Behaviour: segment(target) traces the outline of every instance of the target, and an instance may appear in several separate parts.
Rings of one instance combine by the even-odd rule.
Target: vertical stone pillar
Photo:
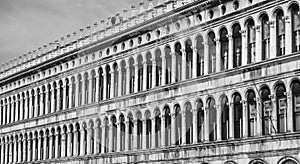
[[[42,158],[41,159],[42,155],[41,157],[42,151],[42,140],[41,136],[38,136],[37,143],[38,141],[37,154],[37,160],[41,160]]]
[[[110,94],[110,98],[114,98],[115,94],[114,96],[115,90],[115,73],[113,69],[110,73],[111,75],[111,79]]]
[[[73,139],[74,137],[73,142],[73,156],[78,156],[79,155],[78,148],[79,144],[78,146],[78,133],[79,133],[76,128],[75,130],[74,128]]]
[[[9,141],[9,145],[8,143],[9,147],[9,162],[7,163],[13,163],[13,159],[12,154],[13,156],[13,149],[12,151],[13,145],[13,141]]]
[[[186,126],[186,111],[181,111],[182,113],[182,126],[181,124],[182,128],[182,132],[181,134],[182,136],[181,135],[182,143],[180,144],[185,145],[186,143],[186,131],[187,133]]]
[[[68,98],[69,96],[69,103],[68,101],[69,105],[68,103],[68,108],[72,108],[73,100],[73,96],[72,95],[73,91],[73,87],[72,80],[70,80],[69,89]]]
[[[47,158],[52,159],[53,157],[53,151],[54,153],[53,146],[53,136],[54,138],[53,133],[52,135],[50,131],[49,138],[49,157]]]
[[[119,152],[120,152],[122,146],[121,143],[121,126],[119,121],[117,124],[117,132],[116,136],[117,134],[116,138],[117,136],[116,150],[114,151]]]
[[[40,115],[42,116],[45,114],[44,109],[45,111],[44,104],[44,94],[42,89],[41,88],[40,99]]]
[[[204,42],[204,65],[203,72],[204,70],[204,75],[207,75],[209,72],[209,61],[210,63],[209,58],[209,47],[207,42]]]
[[[17,163],[18,159],[19,153],[17,149],[17,145],[19,145],[17,140],[14,140],[14,144],[13,142],[14,147],[12,148],[14,148],[13,152],[14,150],[13,157],[13,162],[11,163]]]
[[[209,141],[209,133],[210,135],[209,128],[209,112],[208,108],[205,107],[205,103],[203,104],[204,106],[204,110],[205,108],[204,113],[204,129],[205,127],[204,132],[205,130],[204,135],[204,141]]]
[[[59,82],[56,84],[58,85],[57,88],[57,105],[56,103],[57,106],[56,108],[58,112],[60,110],[62,109],[60,108],[62,104],[61,105],[61,101],[62,97],[60,97],[60,89]]]
[[[288,91],[290,90],[288,88],[286,93],[287,99],[287,112],[286,110],[287,115],[287,119],[288,120],[287,123],[287,132],[294,132],[294,130],[293,121],[290,121],[294,119],[293,118],[293,105],[292,107],[293,102],[292,100],[293,96],[292,95],[292,91]]]
[[[125,126],[125,151],[128,151],[129,149],[129,145],[128,141],[130,140],[129,135],[129,121],[126,121],[125,124],[126,128]]]
[[[292,30],[291,32],[292,27],[291,20],[290,16],[286,16],[285,19],[285,54],[288,55],[286,54],[291,54],[292,52]]]
[[[275,23],[276,25],[276,20],[271,20],[270,22],[269,20],[270,26],[270,58],[276,58],[277,54],[277,38],[276,34],[277,32],[275,26],[276,26]]]
[[[161,85],[163,86],[166,85],[166,76],[167,70],[166,72],[167,68],[165,54],[165,52],[163,52],[162,55],[162,81]]]
[[[97,154],[101,152],[99,152],[100,148],[100,143],[101,145],[100,141],[101,143],[100,138],[100,130],[98,126],[97,126],[99,123],[94,124],[96,125],[94,129],[94,154]]]
[[[70,131],[68,131],[67,136],[68,134],[67,141],[67,156],[70,157],[71,157],[73,152],[73,151],[71,150],[75,148],[73,146],[75,141],[73,139],[73,145],[72,142],[72,132]]]
[[[96,74],[96,83],[95,96],[95,102],[99,102],[99,92],[100,88],[98,87],[100,87],[99,74]]]
[[[87,132],[87,138],[86,143],[87,141],[87,155],[93,154],[92,153],[92,144],[91,146],[92,138],[92,128],[90,127],[88,127]]]
[[[245,29],[241,30],[242,40],[242,51],[241,49],[242,53],[242,66],[247,65],[248,57],[247,41],[247,31],[248,30]]]
[[[119,75],[118,80],[118,96],[122,96],[122,87],[126,87],[124,86],[122,86],[122,80],[123,82],[122,75],[122,71],[121,64],[119,64],[118,73],[118,77]]]
[[[229,104],[229,138],[234,138],[234,104],[235,103],[231,102]]]
[[[165,147],[166,145],[165,140],[166,142],[165,135],[166,137],[166,132],[165,119],[165,115],[161,115],[161,140],[160,138],[161,142],[161,147]]]
[[[27,141],[24,135],[23,142],[23,151],[22,149],[23,153],[22,151],[23,155],[23,160],[20,162],[26,162],[27,160],[27,149],[26,145]],[[3,153],[4,151],[4,146],[3,148]]]
[[[147,90],[147,80],[148,82],[147,75],[147,63],[145,60],[143,63],[143,89],[141,90]]]
[[[182,62],[182,80],[181,78],[182,81],[186,80],[186,76],[187,78],[186,73],[186,69],[187,65],[186,62],[187,64],[186,57],[186,52],[185,48],[182,48],[181,53],[182,51],[182,60],[181,58]]]
[[[221,121],[222,115],[221,117],[222,113],[221,105],[216,105],[216,111],[217,117],[216,115],[217,121],[216,119],[217,127],[217,133],[216,131],[217,135],[217,139],[218,141],[222,140],[222,132],[221,134],[222,130],[222,125]]]
[[[148,128],[146,127],[147,123],[146,125],[147,121],[145,118],[144,120],[142,120],[143,127],[141,128],[143,129],[142,132],[143,133],[142,136],[143,134],[142,140],[143,138],[142,143],[142,149],[146,149],[147,147],[147,133],[146,129]]]
[[[62,131],[61,134],[62,132],[61,137],[61,155],[59,156],[63,157],[66,157],[66,137],[67,139],[66,134],[62,129]]]
[[[152,58],[152,87],[153,89],[156,85],[156,62],[155,58]]]
[[[28,103],[28,97],[26,93],[23,95],[25,95],[24,100],[24,119],[25,119],[29,118],[29,114]],[[5,119],[3,119],[3,120],[5,124]],[[5,104],[4,106],[4,111],[5,109]]]
[[[134,84],[134,93],[137,93],[138,91],[138,85],[139,87],[138,80],[139,77],[138,74],[139,69],[138,64],[133,65],[135,66],[135,71],[134,75],[135,73]]]
[[[220,72],[221,70],[221,46],[220,39],[219,38],[215,38],[216,46],[216,72]]]
[[[257,107],[256,105],[257,110],[256,119],[256,134],[257,136],[261,136],[262,134],[262,121],[263,121],[261,117],[262,115],[262,108],[261,101],[260,97],[257,97],[256,99]]]
[[[176,117],[175,113],[172,113],[171,116],[171,120],[172,118],[171,123],[171,138],[172,136],[171,141],[172,141],[171,144],[174,145],[176,144]]]
[[[229,40],[228,45],[228,69],[232,69],[233,67],[233,55],[234,51],[233,50],[233,39],[232,34],[228,34],[227,36]]]
[[[172,63],[171,78],[171,83],[175,83],[176,81],[176,70],[177,72],[176,67],[176,56],[174,48],[171,47],[171,53]]]
[[[88,80],[89,80],[89,87],[88,85],[89,90],[88,93],[89,91],[88,103],[92,103],[93,101],[93,95],[94,97],[93,92],[94,88],[93,87],[93,80],[92,75],[90,72],[90,76]]]
[[[130,78],[131,80],[130,73],[130,68],[127,64],[126,69],[126,73],[127,71],[126,76],[126,94],[128,95],[130,92]]]
[[[56,132],[54,138],[55,136],[55,148],[54,146],[55,157],[56,159],[59,158],[59,141],[58,143],[59,134],[60,133]]]
[[[196,45],[195,44],[197,43],[194,43],[193,50],[193,55],[192,70],[192,77],[195,78],[197,77],[197,70],[200,68],[197,68],[197,54],[198,56]]]
[[[20,163],[22,162],[22,154],[23,156],[22,152],[22,148],[21,150],[22,144],[22,140],[23,139],[19,138],[18,143],[18,151],[17,149],[18,153],[17,161],[15,162]],[[1,160],[0,162],[1,164]]]
[[[32,160],[31,157],[32,150],[31,147],[31,139],[30,138],[27,140],[28,144],[26,145],[28,145],[27,149],[28,147],[27,156],[28,154],[27,158],[27,162],[30,162]],[[6,152],[7,152],[7,151],[6,150]],[[7,162],[6,161],[6,163],[7,163]]]
[[[86,128],[82,126],[80,132],[80,156],[86,155],[85,154],[85,146],[86,146],[85,142],[84,138],[85,140],[84,135],[85,137],[85,133],[84,128]]]
[[[151,148],[154,149],[156,144],[156,135],[159,135],[157,134],[156,133],[156,128],[155,130],[156,127],[155,116],[150,120],[152,121],[151,124],[152,127],[151,128],[152,137],[151,140],[152,138],[151,144]]]
[[[107,88],[108,90],[107,85],[107,76],[105,71],[103,71],[103,100],[105,100],[109,98],[108,96],[107,98]]]
[[[67,84],[65,82],[63,85],[63,99],[62,110],[66,110],[67,104],[67,93],[68,95],[66,88],[67,88]]]
[[[37,117],[39,114],[39,110],[40,110],[38,106],[39,106],[38,103],[39,103],[38,100],[38,95],[39,97],[37,90],[38,92],[38,88],[33,89],[35,90],[34,93],[34,114],[33,112],[34,117]]]
[[[272,109],[270,121],[272,121],[273,122],[271,128],[272,128],[271,130],[271,134],[276,134],[274,133],[278,132],[277,121],[277,109],[278,109],[277,105],[277,101],[276,94],[272,95],[271,96],[272,106],[271,104]],[[274,48],[276,48],[275,46]]]
[[[29,105],[28,108],[29,106],[29,111],[28,118],[32,118],[33,116],[33,111],[32,98],[33,94],[32,96],[30,92],[29,95],[29,103],[28,101]],[[8,121],[7,120],[7,122],[8,122]]]
[[[245,100],[242,101],[243,107],[243,137],[248,137],[248,124],[249,124],[248,120],[249,116],[248,115],[248,110],[250,110],[246,108],[248,108],[247,103],[247,101]]]
[[[32,154],[33,154],[32,157],[32,161],[36,161],[37,159],[37,152],[36,154],[37,150],[36,147],[37,149],[36,143],[37,145],[37,140],[36,136],[33,136],[32,143],[33,143]]]
[[[198,126],[197,113],[197,111],[198,113],[197,108],[196,108],[192,110],[193,112],[193,126],[192,124],[193,128],[193,142],[192,140],[193,144],[196,144],[198,141]]]
[[[133,148],[135,151],[138,147],[137,148],[138,145],[138,141],[137,143],[138,139],[137,141],[138,137],[138,134],[137,136],[138,130],[137,124],[138,126],[137,121],[137,120],[132,121],[134,122],[133,131],[133,138],[134,136],[133,143]]]
[[[79,80],[75,78],[75,84],[74,82],[75,88],[75,95],[74,93],[75,97],[75,107],[78,107],[79,105],[79,82],[80,84]]]
[[[43,142],[44,140],[43,145],[43,150],[44,148],[43,155],[43,160],[45,160],[49,158],[48,156],[47,158],[47,154],[49,154],[50,146],[47,148],[47,136],[45,132],[44,137]]]
[[[6,119],[7,115],[7,102],[6,104],[4,100],[3,102],[4,102],[3,108],[4,108],[3,114],[4,113],[2,117],[3,117],[3,125],[7,124],[7,117]]]
[[[104,136],[106,136],[105,132],[106,134],[106,129],[105,131],[106,127],[104,124],[102,127],[102,133],[101,142],[102,140],[101,150],[102,152],[100,153],[105,153],[106,148],[107,150],[106,145],[106,137]]]
[[[51,109],[50,113],[53,113],[55,110],[55,105],[56,107],[55,100],[55,89],[53,84],[50,93],[51,91],[51,107],[50,105]]]
[[[256,53],[255,60],[256,62],[260,62],[262,59],[262,40],[261,31],[261,27],[262,26],[258,25],[254,28],[256,28],[256,50],[255,48]]]
[[[47,88],[46,86],[45,95],[45,114],[48,114],[49,112],[49,106],[50,102],[48,102],[49,98],[49,93]]]
[[[20,114],[19,109],[20,111],[19,106],[20,101],[17,99],[16,98],[16,102],[14,103],[16,103],[15,110],[15,119],[14,119],[16,122],[19,121],[19,116]],[[17,97],[17,96],[16,95],[16,97]]]
[[[4,155],[4,149],[3,151],[4,144],[2,143],[0,144],[1,148],[0,159],[0,164],[3,164],[4,163],[3,159]]]
[[[82,78],[81,82],[82,80],[81,92],[82,90],[81,95],[82,95],[81,98],[82,96],[81,105],[85,105],[86,104],[86,100],[85,102],[87,96],[89,95],[86,95],[86,89],[85,89],[87,84],[85,78],[83,74]]]

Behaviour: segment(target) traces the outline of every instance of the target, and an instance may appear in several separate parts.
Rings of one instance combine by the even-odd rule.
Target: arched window
[[[203,142],[204,140],[204,113],[203,104],[201,100],[200,99],[197,103],[197,126],[198,140],[196,141],[200,142]]]
[[[207,101],[208,112],[209,132],[209,140],[212,141],[216,140],[216,112],[215,101],[214,99],[210,97]]]
[[[226,140],[229,139],[229,107],[228,100],[226,96],[223,96],[221,99],[221,122],[222,126],[221,131],[221,138],[222,140]]]
[[[228,41],[229,43],[228,36],[227,38],[228,33],[226,28],[222,28],[220,31],[220,36],[221,52],[221,70],[227,70],[228,68]]]
[[[112,138],[109,138],[112,140],[111,144],[112,142],[111,152],[115,152],[117,150],[117,146],[120,146],[118,145],[117,144],[117,135],[119,135],[117,132],[117,121],[115,115],[112,115],[111,119],[112,131]]]
[[[267,15],[263,15],[261,18],[262,32],[262,58],[260,59],[264,60],[269,58],[270,56],[270,26],[269,19]]]
[[[256,101],[255,94],[253,90],[249,90],[246,95],[247,95],[247,105],[248,119],[247,117],[248,121],[248,136],[250,136],[250,137],[255,135],[256,134],[255,130],[256,132],[256,116],[257,112],[256,107]]]
[[[105,94],[106,99],[110,99],[111,97],[111,93],[112,95],[111,90],[111,69],[109,65],[107,65],[105,69],[106,73],[105,72],[106,78],[106,85],[104,89],[106,89],[106,96]]]
[[[272,113],[272,106],[270,96],[270,91],[268,87],[266,86],[262,88],[260,92],[262,108],[262,134],[265,135],[271,134],[273,127],[273,123],[271,119],[270,120]]]
[[[279,164],[299,164],[296,162],[294,161],[296,160],[288,159],[284,161]]]
[[[165,113],[165,127],[164,125],[165,131],[165,144],[166,146],[170,146],[171,144],[171,116],[170,109],[167,105],[164,109]]]
[[[292,36],[293,48],[293,52],[299,52],[300,50],[300,18],[299,7],[298,5],[294,5],[291,7],[291,11],[292,27],[292,32],[293,38]]]
[[[71,104],[72,106],[70,107],[75,107],[75,101],[76,91],[77,93],[76,88],[76,84],[77,86],[75,78],[73,75],[71,79],[72,87],[72,92],[70,96],[71,96],[71,100],[69,101],[73,102]]]
[[[182,54],[181,50],[182,52],[182,47],[180,43],[176,43],[175,46],[176,63],[176,75],[175,73],[176,78],[176,82],[181,81],[182,79]]]
[[[125,141],[125,137],[126,133],[125,134],[126,130],[125,132],[126,127],[125,122],[125,118],[123,114],[121,114],[119,118],[120,124],[120,126],[119,124],[121,130],[120,135],[120,151],[126,150],[125,149],[125,145],[127,141]]]
[[[146,89],[150,89],[152,86],[152,67],[151,54],[149,51],[146,55],[147,72],[147,79],[145,79],[146,81]]]
[[[234,24],[232,28],[234,28],[231,30],[233,30],[232,34],[233,40],[233,61],[229,61],[232,62],[233,62],[233,67],[236,67],[241,66],[242,62],[242,47],[241,49],[242,42],[241,44],[242,40],[242,37],[240,32],[241,28],[239,24]]]
[[[103,137],[104,135],[103,141],[104,139],[104,148],[103,152],[106,153],[109,151],[109,122],[107,116],[104,120],[104,126],[101,128],[103,128],[102,131],[102,133],[104,133]]]
[[[243,126],[243,110],[241,101],[241,97],[240,94],[236,93],[235,93],[233,98],[234,98],[233,102],[234,108],[234,138],[241,138],[242,136],[243,128],[242,124]]]
[[[138,85],[137,83],[138,87],[137,86],[138,90],[138,91],[142,91],[143,87],[143,79],[144,81],[143,76],[143,60],[141,55],[139,55],[137,59],[138,68],[137,72],[138,70],[137,74],[138,72]]]
[[[204,52],[203,37],[200,35],[199,35],[196,40],[198,41],[196,41],[197,55],[197,76],[200,76],[204,74]]]
[[[155,143],[151,143],[156,145],[155,146],[157,149],[157,147],[161,147],[161,132],[162,128],[160,127],[162,127],[161,122],[161,114],[159,109],[157,108],[156,108],[154,113],[155,115]]]
[[[89,92],[92,92],[92,96],[91,100],[93,101],[91,101],[92,103],[97,101],[96,96],[96,79],[97,81],[96,76],[95,70],[92,70],[91,73],[92,90]]]
[[[139,112],[138,111],[136,115],[137,119],[137,127],[134,128],[137,128],[137,135],[136,133],[137,137],[137,149],[142,149],[143,139],[142,140],[143,136],[143,129],[142,114]]]
[[[153,86],[161,86],[162,78],[162,58],[160,49],[157,49],[155,52],[156,69],[156,84]]]
[[[69,101],[71,101],[69,94],[69,88],[70,90],[69,85],[69,80],[67,77],[65,80],[65,93],[64,93],[66,97],[65,96],[65,100],[62,101],[65,101],[65,105],[63,109],[68,109],[69,107]]]
[[[100,84],[99,89],[99,99],[102,100],[104,99],[104,92],[103,94],[104,90],[104,72],[102,68],[100,66],[99,71],[99,86]]]
[[[128,76],[127,73],[126,68],[126,64],[124,60],[121,61],[121,67],[120,65],[122,74],[121,81],[122,79],[122,85],[120,86],[121,88],[121,95],[125,95],[126,93],[126,85],[127,81],[126,80],[126,76]]]
[[[193,65],[193,53],[192,44],[191,40],[187,40],[185,43],[185,47],[186,59],[185,58],[186,65],[186,79],[188,79],[192,78],[192,71],[194,66]]]
[[[57,98],[58,100],[58,110],[62,110],[63,104],[64,99],[62,98],[64,97],[63,94],[64,94],[63,89],[63,84],[62,80],[60,80],[58,85],[59,89],[58,87],[59,90],[59,94]]]
[[[277,52],[277,56],[281,56],[285,54],[285,26],[284,15],[282,10],[277,10],[275,14],[276,14],[276,37],[277,43],[276,41]]]
[[[276,86],[276,96],[277,118],[277,130],[279,133],[286,132],[287,125],[286,114],[287,104],[286,95],[285,97],[286,90],[284,84],[281,83]]]
[[[253,19],[249,19],[246,23],[247,27],[247,43],[248,49],[247,47],[248,52],[247,53],[248,57],[247,64],[253,63],[255,60],[256,51],[255,53],[256,45],[256,36],[255,25]]]
[[[78,87],[78,96],[77,94],[78,98],[78,105],[82,105],[83,100],[82,99],[82,93],[83,95],[82,86],[82,78],[80,73],[77,78],[78,82],[77,80],[78,85],[77,83]]]
[[[300,131],[300,82],[298,81],[294,81],[292,84],[291,89],[292,87],[292,92],[293,108],[293,125],[294,131]]]
[[[175,134],[175,144],[178,145],[182,144],[182,118],[181,109],[179,105],[178,104],[174,106],[175,118],[175,125],[176,129]]]
[[[164,51],[165,51],[166,66],[165,70],[166,68],[166,78],[165,76],[166,80],[166,84],[170,84],[171,83],[172,71],[172,61],[171,50],[170,46],[166,45],[168,46],[166,46]]]
[[[143,130],[146,130],[146,137],[145,135],[146,140],[143,142],[146,142],[146,147],[147,149],[151,148],[151,144],[152,132],[152,128],[151,115],[149,111],[146,111],[145,115],[146,121],[146,129]]]
[[[112,85],[114,86],[114,93],[111,94],[115,97],[119,96],[118,95],[118,92],[119,88],[118,90],[119,86],[118,87],[119,76],[118,67],[117,63],[114,63],[113,66],[113,72],[114,80]]]
[[[211,31],[208,35],[208,46],[209,54],[208,52],[209,56],[209,64],[208,73],[212,73],[216,71],[216,49],[215,34],[212,32]]]
[[[129,59],[129,63],[130,75],[129,73],[130,78],[129,78],[130,80],[129,85],[130,83],[129,88],[129,93],[134,93],[134,87],[135,83],[134,85],[135,74],[134,59],[132,58]]]
[[[134,138],[133,131],[134,125],[133,121],[133,117],[131,113],[129,113],[127,117],[128,121],[128,127],[129,135],[129,139],[127,145],[128,143],[128,148],[129,150],[133,149],[133,138],[134,140],[133,136]]]
[[[182,135],[186,135],[186,144],[191,144],[193,141],[193,119],[192,106],[190,102],[189,102],[185,104],[185,114],[186,114],[185,118],[186,124],[185,122],[186,127],[186,131],[182,133],[184,134]],[[195,117],[194,119],[196,119]]]

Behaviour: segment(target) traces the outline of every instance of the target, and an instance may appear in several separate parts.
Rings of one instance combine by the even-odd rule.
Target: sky
[[[44,45],[59,39],[63,36],[67,35],[93,24],[114,15],[118,13],[122,14],[125,8],[129,10],[131,5],[135,4],[139,9],[138,5],[142,0],[0,0],[0,64],[27,53],[33,50],[35,50]],[[148,0],[144,0],[145,4],[144,8],[147,8]],[[154,0],[153,2],[154,6],[158,0]]]

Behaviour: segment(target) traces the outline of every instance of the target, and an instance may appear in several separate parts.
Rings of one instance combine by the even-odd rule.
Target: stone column
[[[23,156],[21,148],[22,146],[22,140],[23,139],[19,138],[18,145],[18,151],[17,149],[18,153],[17,161],[15,162],[20,163],[22,162],[21,158],[22,160],[22,154]],[[1,160],[0,162],[1,164]]]
[[[270,58],[276,58],[277,54],[277,38],[276,34],[277,32],[275,27],[276,25],[276,20],[274,21],[275,20],[271,20],[270,22],[269,20],[270,26]]]
[[[138,131],[137,124],[138,126],[137,121],[138,120],[134,120],[133,123],[134,123],[133,132],[133,138],[134,136],[133,143],[133,148],[135,151],[138,147],[137,146],[138,142],[137,141],[138,136],[137,133]]]
[[[278,132],[277,121],[277,109],[278,109],[277,105],[277,101],[276,94],[272,95],[271,94],[271,99],[272,103],[271,108],[272,106],[271,114],[272,118],[271,116],[270,121],[272,121],[273,122],[271,128],[272,128],[271,130],[271,134],[274,134]]]
[[[109,124],[108,129],[109,127],[109,133],[108,131],[109,139],[109,145],[108,148],[109,146],[108,150],[109,152],[113,152],[114,150],[114,141],[113,128],[113,124]]]
[[[4,162],[4,148],[3,150],[4,144],[2,143],[0,144],[1,148],[0,160],[0,164],[3,164]]]
[[[81,105],[85,105],[86,104],[86,100],[85,102],[87,96],[89,95],[86,95],[86,90],[85,89],[87,84],[85,80],[85,78],[83,75],[81,82],[82,80],[81,92],[82,90],[81,94],[82,96]]]
[[[52,85],[51,92],[51,107],[50,105],[51,109],[50,113],[53,113],[55,110],[55,104],[56,106],[55,101],[55,93],[54,95],[55,91],[54,85]]]
[[[141,90],[147,90],[147,80],[148,82],[147,75],[147,62],[143,62],[143,89]]]
[[[32,96],[29,92],[29,103],[28,101],[29,105],[29,107],[28,105],[29,109],[28,118],[32,118],[33,116],[33,109],[32,100]],[[8,120],[7,121],[8,123]]]
[[[87,80],[89,80],[89,84],[88,89],[89,87],[89,92],[88,103],[92,103],[93,99],[93,89],[94,91],[93,86],[93,77],[92,79],[91,75],[90,73],[90,78]]]
[[[107,76],[105,72],[103,72],[103,100],[104,100],[108,99],[107,94]]]
[[[73,91],[73,87],[72,82],[70,79],[69,89],[68,98],[69,96],[69,100],[68,104],[69,102],[68,107],[71,108],[72,108],[72,104],[73,96],[72,95]]]
[[[29,118],[29,114],[28,103],[28,99],[27,94],[25,94],[24,101],[24,119],[25,119]],[[5,119],[2,120],[5,122]],[[4,104],[4,108],[5,110],[5,106]]]
[[[59,111],[62,104],[61,103],[60,90],[59,83],[56,84],[58,84],[57,89],[57,105],[56,103],[57,107],[57,111]]]
[[[110,94],[110,98],[114,98],[115,88],[115,78],[114,71],[113,69],[110,73],[111,75],[111,79]]]
[[[155,126],[156,128],[155,115],[151,120],[151,127],[152,125],[151,130],[152,136],[151,140],[152,138],[151,144],[151,148],[154,149],[156,144],[156,135]]]
[[[176,67],[176,59],[175,50],[174,52],[173,48],[171,48],[171,53],[172,63],[171,78],[171,83],[175,83],[176,81],[176,70],[177,72]]]
[[[137,93],[138,91],[138,71],[139,69],[138,64],[133,65],[135,66],[135,71],[134,75],[135,73],[134,84],[134,93]]]
[[[4,109],[3,113],[4,113],[2,117],[3,117],[3,125],[7,124],[7,117],[6,119],[7,115],[7,102],[6,104],[4,100],[3,103],[4,101],[3,109]]]
[[[41,159],[42,149],[42,139],[40,135],[37,140],[38,144],[37,151],[37,160],[41,160],[42,158]]]
[[[166,138],[165,140],[166,133],[165,120],[165,115],[161,115],[161,147],[165,147],[166,143],[165,142]]]
[[[152,87],[153,89],[156,85],[156,62],[155,58],[152,58]]]
[[[217,136],[217,140],[220,141],[222,140],[222,132],[221,134],[222,130],[222,125],[221,121],[222,115],[221,117],[222,113],[221,105],[216,105],[216,116],[217,120],[216,118],[217,128],[217,132],[216,130]]]
[[[52,159],[53,157],[53,150],[54,152],[53,147],[53,137],[54,137],[51,133],[50,131],[49,138],[49,159]]]
[[[38,148],[36,146],[37,142],[37,138],[34,136],[32,140],[33,145],[32,154],[33,154],[32,157],[32,161],[36,161],[37,159],[37,155],[36,157],[37,153],[36,154],[37,150],[36,148]]]
[[[219,38],[215,38],[216,46],[216,72],[220,72],[221,70],[221,46],[220,39]]]
[[[176,124],[176,117],[175,113],[172,113],[171,116],[171,138],[172,136],[171,140],[171,142],[172,140],[171,145],[175,145],[176,143],[176,127],[177,129]]]
[[[61,133],[62,133],[61,136],[61,157],[66,157],[66,134],[63,130]]]
[[[27,162],[28,162],[32,161],[31,156],[32,151],[31,148],[31,139],[29,139],[27,140],[28,144],[26,145],[28,145],[27,149],[28,147],[27,156],[28,154],[27,158]],[[6,150],[6,152],[7,152],[7,151]]]
[[[119,67],[118,70],[118,77],[119,75],[118,80],[118,96],[122,96],[122,87],[124,87],[126,86],[122,86],[122,80],[123,82],[122,77],[122,71],[121,64],[119,64],[120,69]]]
[[[40,97],[40,115],[43,116],[45,114],[44,111],[45,110],[44,105],[44,95],[43,90],[41,90]]]
[[[142,127],[143,125],[142,130],[143,128],[142,133],[143,137],[141,138],[143,138],[142,143],[142,149],[146,149],[147,147],[147,133],[146,129],[148,128],[146,127],[147,123],[146,125],[147,121],[145,118],[143,121],[142,119],[142,125],[143,123]]]
[[[235,103],[231,102],[229,104],[229,138],[234,138],[234,104]]]
[[[182,137],[181,135],[182,143],[180,144],[185,145],[186,143],[186,111],[181,111],[182,113],[182,126],[181,124],[182,128],[182,134],[181,132]]]
[[[43,146],[44,144],[43,149],[44,147],[43,156],[43,160],[46,160],[47,158],[47,154],[49,154],[50,145],[48,149],[47,147],[47,136],[48,135],[44,134],[44,138],[43,142],[44,140]]]
[[[262,120],[261,115],[262,117],[261,113],[262,115],[262,111],[261,107],[262,109],[261,101],[260,97],[257,97],[256,100],[257,105],[256,106],[257,111],[256,118],[256,134],[257,136],[261,136],[262,134]]]
[[[258,25],[255,27],[256,31],[256,47],[255,52],[256,50],[256,56],[255,54],[256,58],[255,61],[258,62],[259,62],[263,59],[261,58],[262,54],[262,40],[261,31],[261,27],[262,26]]]
[[[192,140],[193,144],[196,144],[198,141],[198,126],[197,113],[198,113],[197,109],[193,109],[192,112],[193,110],[193,142]]]
[[[117,125],[117,135],[116,133],[117,137],[117,143],[116,150],[114,151],[119,152],[120,152],[122,144],[121,146],[121,139],[120,141],[121,137],[121,129],[120,122],[118,122]]]
[[[100,153],[105,153],[106,145],[106,141],[105,132],[106,134],[105,130],[106,126],[104,124],[102,127],[102,133],[101,142],[102,140],[101,150],[102,152]]]
[[[291,32],[292,27],[291,20],[290,16],[286,16],[285,19],[285,54],[288,55],[286,54],[291,54],[292,52],[292,30]]]
[[[65,85],[68,85],[64,83],[63,86],[63,99],[62,110],[66,110],[67,104],[67,93],[68,95],[66,88],[68,87]]]
[[[126,121],[125,124],[125,151],[128,151],[129,149],[129,143],[128,142],[130,138],[129,137],[129,121]]]
[[[84,127],[81,127],[80,134],[80,156],[81,156],[85,155],[85,145],[86,147],[84,139],[85,134]]]
[[[99,88],[100,90],[99,86],[100,86],[99,76],[100,75],[96,74],[96,83],[95,96],[95,102],[99,102]]]
[[[100,131],[99,127],[95,126],[94,131],[94,154],[96,154],[100,153],[99,149],[100,151],[100,143],[101,145],[100,141],[101,143],[100,136]]]
[[[197,54],[198,56],[196,45],[195,44],[197,43],[194,43],[193,50],[193,56],[192,71],[192,77],[195,78],[197,77],[197,69],[200,69],[198,68],[197,67]]]
[[[76,79],[74,84],[75,86],[75,95],[74,93],[75,97],[75,107],[78,107],[79,105],[79,81],[77,80]]]
[[[186,80],[186,61],[187,63],[186,58],[186,52],[184,48],[183,47],[181,51],[182,53],[182,60],[181,58],[182,62],[182,80],[181,78],[182,82],[184,80]]]
[[[12,151],[13,146],[11,145],[13,145],[13,141],[9,141],[8,146],[9,144],[9,162],[7,163],[13,163],[13,159],[12,154],[13,156],[13,149]]]
[[[49,100],[48,102],[49,98],[49,93],[47,88],[45,91],[45,114],[48,114],[49,112]]]
[[[247,101],[245,100],[242,101],[243,107],[243,137],[248,137],[248,120],[249,116],[248,115],[248,110],[250,110],[246,108],[248,108],[247,103]]]
[[[70,157],[71,157],[73,152],[72,151],[73,147],[72,142],[72,136],[73,138],[72,133],[70,130],[67,134],[68,135],[67,140],[67,156]],[[75,142],[74,140],[73,143]]]
[[[292,97],[293,99],[292,92],[293,91],[289,91],[288,87],[287,90],[286,94],[287,98],[287,109],[286,114],[287,112],[287,117],[286,119],[291,121],[287,121],[287,132],[294,132],[293,121],[290,120],[293,120],[293,108],[292,103],[293,105]]]
[[[20,162],[26,162],[27,160],[27,149],[26,145],[27,141],[24,136],[23,141],[23,151],[22,149],[23,153],[22,151],[23,155],[23,160]],[[3,150],[4,152],[4,149]]]
[[[92,140],[92,128],[90,127],[88,127],[87,132],[87,140],[86,138],[87,145],[86,143],[87,147],[87,155],[93,154],[92,153],[92,144],[91,146]]]
[[[229,40],[228,45],[228,69],[232,69],[233,67],[233,52],[234,54],[233,49],[233,41],[232,34],[228,34],[227,36]]]
[[[242,66],[247,65],[248,58],[248,54],[247,43],[248,42],[247,39],[247,30],[245,29],[243,30],[241,30],[242,40]]]
[[[78,148],[78,134],[79,132],[75,129],[74,128],[73,137],[73,156],[75,156],[79,155]]]
[[[13,163],[17,163],[19,154],[19,151],[17,149],[17,145],[19,145],[17,140],[14,140],[13,146],[14,144],[14,148],[13,152],[14,150],[13,157]]]
[[[161,83],[162,86],[166,85],[166,75],[167,71],[166,73],[167,66],[166,63],[166,59],[164,55],[165,55],[163,51],[162,56],[162,85]]]
[[[55,157],[56,159],[59,158],[59,146],[58,137],[59,135],[57,131],[54,137],[55,137],[55,148],[54,146]]]
[[[130,78],[131,80],[130,73],[130,67],[128,66],[126,66],[126,73],[127,71],[126,76],[126,93],[127,95],[130,94]]]
[[[205,107],[205,102],[203,105],[205,110],[204,111],[204,129],[205,127],[204,132],[204,141],[209,141],[209,133],[210,135],[209,130],[209,109]]]
[[[39,96],[37,91],[37,87],[35,90],[34,97],[35,97],[34,100],[34,111],[33,115],[34,113],[34,117],[37,117],[39,113],[39,109],[40,110],[38,106],[38,102],[39,104],[38,100],[38,96]]]
[[[17,99],[15,103],[16,103],[15,110],[15,119],[14,119],[16,122],[20,120],[18,119],[19,117],[19,113],[20,115],[19,110],[19,100]],[[16,95],[16,97],[17,97],[17,96]]]
[[[204,42],[204,75],[207,75],[209,72],[209,47],[207,42]]]

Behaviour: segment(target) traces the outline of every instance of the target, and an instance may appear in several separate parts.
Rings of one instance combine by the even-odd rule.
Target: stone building
[[[1,66],[0,87],[0,164],[23,163],[68,163],[72,164],[129,163],[186,163],[231,164],[299,164],[300,154],[300,23],[299,0],[158,0],[157,4],[149,0],[149,5],[132,6],[131,10],[99,22],[63,37],[58,40],[19,57]]]

